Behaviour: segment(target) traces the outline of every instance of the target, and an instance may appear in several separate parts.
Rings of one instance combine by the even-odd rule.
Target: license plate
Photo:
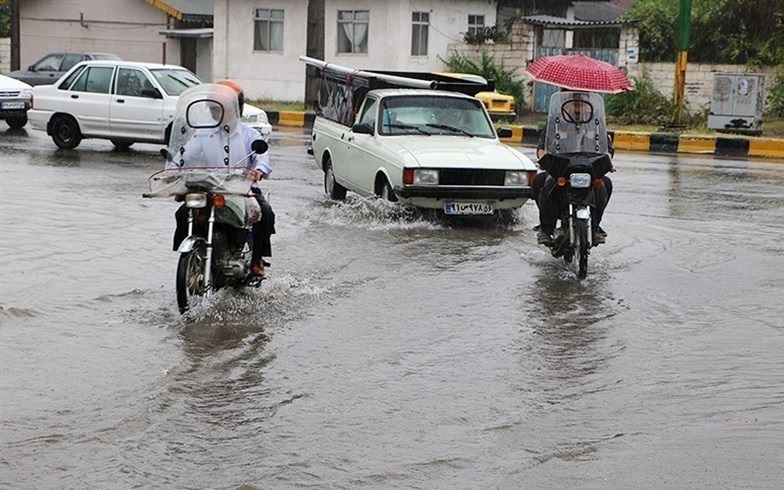
[[[493,204],[485,203],[470,203],[448,202],[444,204],[444,210],[445,214],[454,215],[484,215],[493,214],[495,209]]]
[[[0,106],[3,109],[24,109],[25,107],[25,102],[3,102]]]

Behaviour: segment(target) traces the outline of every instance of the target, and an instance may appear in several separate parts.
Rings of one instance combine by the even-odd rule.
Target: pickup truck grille
[[[503,186],[505,181],[505,170],[485,169],[440,169],[439,174],[439,185],[460,185],[483,186]]]

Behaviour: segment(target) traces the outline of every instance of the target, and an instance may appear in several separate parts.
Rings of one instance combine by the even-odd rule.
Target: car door
[[[25,82],[31,85],[43,85],[52,84],[56,82],[62,74],[61,67],[65,54],[63,53],[53,53],[44,57],[29,67],[28,71],[25,75]]]
[[[160,91],[156,90],[150,76],[140,68],[119,66],[117,72],[114,93],[111,99],[110,126],[113,137],[132,139],[151,140],[160,140],[165,130],[162,115],[164,102],[160,95]]]
[[[78,121],[82,133],[86,135],[110,136],[109,119],[111,104],[111,88],[115,66],[88,66],[83,70],[70,88],[68,97],[64,103],[64,111],[74,115]]]
[[[375,137],[376,123],[376,112],[379,102],[374,98],[368,98],[363,105],[356,123],[372,128],[374,134],[358,133],[352,130],[348,132],[346,139],[347,151],[346,167],[348,180],[358,188],[360,194],[369,195],[373,193],[373,180],[375,168],[374,161],[374,148],[377,144]]]

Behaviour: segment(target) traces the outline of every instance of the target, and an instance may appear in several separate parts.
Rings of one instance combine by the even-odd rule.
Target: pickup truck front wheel
[[[386,177],[380,176],[378,179],[376,186],[376,195],[380,197],[383,200],[391,202],[397,202],[398,200],[389,182]]]
[[[346,198],[347,189],[335,181],[334,172],[330,157],[326,156],[325,164],[324,183],[325,192],[326,192],[332,200],[342,200]]]
[[[81,142],[82,136],[77,123],[74,119],[68,116],[57,116],[55,120],[52,123],[52,129],[51,134],[54,142],[60,149],[73,149]]]

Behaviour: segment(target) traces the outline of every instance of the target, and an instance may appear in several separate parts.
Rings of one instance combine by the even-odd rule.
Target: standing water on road
[[[473,222],[462,224],[418,216],[386,203],[349,196],[343,204],[324,197],[321,172],[307,154],[308,131],[280,128],[271,140],[273,179],[266,182],[278,220],[270,276],[257,291],[222,291],[186,317],[178,315],[174,290],[177,255],[170,250],[176,204],[142,199],[148,176],[163,166],[154,144],[116,153],[107,142],[86,141],[75,151],[57,151],[45,135],[25,130],[0,134],[0,488],[287,488],[602,488],[779,488],[784,476],[780,455],[784,452],[784,320],[784,243],[784,168],[775,163],[619,153],[615,158],[614,193],[604,220],[609,240],[591,253],[588,278],[579,282],[569,268],[535,243],[536,205],[523,205],[516,223]]]

